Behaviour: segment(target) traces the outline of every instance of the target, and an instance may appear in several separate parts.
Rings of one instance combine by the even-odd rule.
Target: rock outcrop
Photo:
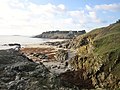
[[[34,37],[37,38],[45,38],[58,39],[71,39],[76,36],[81,35],[86,33],[86,31],[85,30],[79,31],[61,31],[57,30],[59,31],[52,31],[44,32],[41,34]]]
[[[71,43],[69,43],[68,47],[76,50],[78,54],[69,61],[69,65],[71,66],[71,71],[61,74],[62,79],[66,80],[71,83],[78,86],[79,87],[90,89],[93,88],[97,89],[97,88],[113,90],[116,89],[120,89],[120,38],[120,23],[114,23],[116,24],[112,24],[107,27],[97,29],[90,32],[84,35],[80,36],[77,37],[72,40],[71,39]],[[87,87],[88,84],[91,87]],[[78,82],[76,81],[77,79],[78,81]],[[71,79],[72,78],[74,79]]]
[[[61,81],[59,77],[51,73],[42,63],[38,64],[33,62],[25,56],[24,56],[20,53],[16,51],[12,50],[4,50],[0,51],[0,90],[79,90],[75,86],[69,83],[67,86],[61,84]]]
[[[59,49],[56,53],[55,59],[58,61],[63,62],[68,59],[68,54],[67,50],[61,49]]]

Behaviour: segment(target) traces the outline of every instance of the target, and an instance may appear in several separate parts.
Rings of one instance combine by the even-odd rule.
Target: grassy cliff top
[[[97,29],[96,29],[92,31],[87,34],[88,38],[90,36],[92,36],[94,43],[95,48],[95,52],[97,52],[99,54],[103,54],[104,53],[113,51],[118,50],[120,51],[120,23],[116,23],[109,25],[109,26]]]
[[[96,58],[96,62],[100,60],[100,61],[104,63],[103,68],[104,66],[104,70],[102,70],[106,73],[108,73],[108,69],[112,68],[112,70],[111,74],[112,73],[116,76],[120,78],[120,70],[119,72],[120,68],[120,22],[115,22],[117,23],[110,24],[109,26],[95,29],[90,32],[87,33],[81,36],[76,37],[76,38],[71,41],[70,47],[76,49],[78,52],[79,58],[84,57],[82,56],[87,56],[88,58],[86,61],[90,61],[92,63],[95,63],[91,61],[92,60],[94,60]],[[95,57],[100,57],[102,59],[100,59]],[[91,58],[91,60],[89,58],[90,56]],[[93,57],[91,55],[92,53]]]

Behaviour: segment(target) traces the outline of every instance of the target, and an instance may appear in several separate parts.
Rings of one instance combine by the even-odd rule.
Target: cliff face
[[[61,74],[63,80],[66,80],[73,83],[78,86],[82,88],[93,88],[112,89],[120,88],[120,23],[114,23],[116,24],[112,24],[107,27],[96,29],[84,35],[80,36],[77,37],[72,40],[69,45],[69,48],[72,48],[76,50],[77,51],[77,55],[70,60],[69,63],[73,71],[67,73]],[[74,77],[72,80],[70,79],[68,73],[72,73],[71,76],[75,76]],[[80,82],[76,82],[76,77],[77,79]],[[86,86],[89,85],[90,87]]]
[[[84,30],[82,31],[52,31],[44,32],[41,34],[34,37],[39,38],[45,38],[58,39],[71,39],[75,36],[81,35],[86,33],[86,31]]]

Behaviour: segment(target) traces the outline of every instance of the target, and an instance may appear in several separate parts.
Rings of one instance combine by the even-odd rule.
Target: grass
[[[102,58],[101,60],[103,61],[105,66],[104,65],[103,70],[106,74],[110,74],[108,73],[110,72],[116,76],[118,78],[120,78],[120,23],[116,23],[109,25],[110,26],[95,29],[85,35],[84,37],[88,37],[88,38],[90,37],[93,41],[94,50],[94,54],[101,56]],[[80,50],[81,52],[86,50]],[[80,47],[81,48],[84,46]],[[109,71],[110,70],[112,71]]]
[[[109,88],[109,86],[113,89],[115,84],[117,86],[118,81],[120,81],[120,21],[119,23],[115,23],[110,25],[109,26],[95,29],[90,32],[83,35],[77,37],[73,40],[72,45],[78,52],[77,51],[78,56],[77,56],[70,61],[71,66],[76,70],[77,69],[85,68],[88,74],[87,76],[91,77],[93,74],[93,76],[96,80],[98,83],[98,85],[102,83],[107,85],[103,86]],[[83,43],[86,41],[87,41],[87,43]],[[95,78],[94,76],[95,74]],[[102,79],[104,80],[101,80]]]
[[[95,51],[95,52],[99,54],[103,54],[107,52],[109,52],[116,49],[120,49],[120,33],[112,33],[114,34],[109,34],[98,39],[94,41]]]
[[[90,33],[91,34],[95,34],[93,35],[97,34],[96,35],[94,38],[94,44],[93,44],[95,48],[94,51],[94,53],[96,53],[104,58],[102,59],[107,61],[105,61],[104,72],[106,72],[106,75],[109,71],[110,72],[109,70],[111,69],[111,73],[116,76],[116,77],[120,79],[120,23],[114,23],[116,24],[112,24],[107,27],[102,28],[98,29],[95,30]]]
[[[120,49],[120,23],[116,23],[109,25],[110,26],[95,29],[85,35],[85,37],[91,37],[91,39],[92,39],[94,43],[93,44],[95,48],[95,53],[102,54],[112,51],[118,49]]]
[[[106,75],[110,73],[111,73],[115,76],[120,79],[120,47],[119,49],[113,50],[110,51],[103,55],[102,54],[102,58],[105,62],[104,63],[104,67],[102,68]]]

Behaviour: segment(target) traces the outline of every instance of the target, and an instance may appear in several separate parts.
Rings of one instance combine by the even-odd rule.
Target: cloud
[[[75,30],[82,29],[86,29],[86,27],[87,25],[97,23],[97,24],[101,23],[101,19],[99,18],[96,10],[102,10],[100,9],[108,10],[108,8],[111,8],[111,10],[116,9],[114,10],[118,10],[119,6],[117,4],[105,6],[106,5],[98,5],[91,7],[88,5],[85,6],[85,9],[79,10],[71,10],[63,4],[55,5],[50,3],[42,5],[43,4],[40,4],[34,3],[28,0],[0,0],[0,28],[1,32],[0,34],[16,34],[33,35],[38,34],[44,31],[60,29],[63,30],[77,29]]]
[[[64,19],[63,22],[65,24],[73,24],[74,22],[75,21],[71,18],[66,18],[68,19]]]
[[[61,4],[57,6],[59,10],[64,11],[66,10],[65,6],[62,4]]]
[[[92,7],[88,5],[84,6],[86,7],[86,10],[91,11],[96,11],[94,10],[98,11],[96,10],[102,10],[115,12],[120,11],[120,3],[114,3],[112,4],[108,4],[96,5]]]
[[[87,11],[87,12],[84,10],[81,10],[77,11],[69,11],[69,15],[73,18],[73,22],[77,24],[82,24],[82,25],[90,23],[101,23],[101,21],[99,17],[98,17],[96,12],[94,11]]]
[[[120,11],[120,3],[116,4],[109,4],[97,5],[96,4],[95,9],[100,10],[115,11]]]
[[[60,18],[56,16],[58,15],[62,15],[65,11],[66,7],[62,4],[58,5],[54,5],[49,3],[44,5],[41,5],[33,3],[27,0],[23,1],[25,0],[1,0],[0,3],[0,7],[1,5],[0,10],[1,14],[0,15],[0,28],[3,32],[4,30],[9,32],[9,33],[13,32],[13,35],[15,32],[15,34],[19,32],[19,34],[36,34],[44,31],[41,30],[48,30],[53,29],[53,28],[52,24],[53,25],[55,24],[56,18]],[[31,33],[32,32],[34,33]]]
[[[87,12],[88,10],[88,16],[92,19],[90,19],[94,24],[95,22],[98,23],[104,24],[109,22],[107,21],[108,19],[111,20],[108,18],[112,16],[110,15],[116,13],[120,12],[120,3],[114,3],[112,4],[105,4],[92,6],[86,5],[85,8]],[[102,17],[97,17],[100,16],[101,16],[102,14]],[[106,15],[108,16],[103,16]]]
[[[86,7],[86,10],[91,11],[94,9],[88,5],[84,6]]]
[[[74,23],[77,24],[77,23],[82,24],[86,23],[86,18],[87,20],[86,13],[82,10],[77,10],[75,11],[69,11],[69,15],[74,19]]]
[[[97,17],[96,12],[92,11],[90,13],[89,11],[89,16],[92,21],[93,22],[97,23],[101,23],[101,20]]]

